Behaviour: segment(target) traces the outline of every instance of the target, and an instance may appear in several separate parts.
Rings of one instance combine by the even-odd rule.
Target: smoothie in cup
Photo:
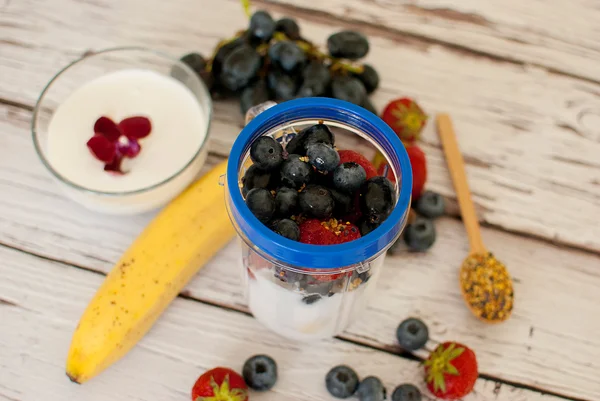
[[[378,117],[362,108],[343,101],[325,98],[304,98],[283,103],[268,109],[249,122],[239,135],[231,150],[226,179],[226,200],[230,217],[241,239],[244,279],[249,307],[256,318],[273,331],[285,337],[297,340],[310,340],[330,337],[339,333],[360,316],[375,289],[387,249],[399,236],[406,222],[410,205],[412,178],[410,163],[403,145],[391,129]],[[250,146],[255,139],[264,135],[270,136],[285,145],[300,130],[322,122],[335,131],[337,148],[355,145],[383,154],[387,160],[395,179],[396,204],[388,218],[372,232],[353,241],[334,245],[312,245],[290,240],[272,231],[254,216],[245,203],[241,179],[252,163],[249,157]]]

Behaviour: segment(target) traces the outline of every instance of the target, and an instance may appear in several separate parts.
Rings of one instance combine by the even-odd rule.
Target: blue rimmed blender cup
[[[399,138],[379,117],[358,106],[343,101],[326,98],[304,98],[286,102],[266,109],[249,122],[239,135],[231,150],[226,178],[226,200],[230,217],[240,238],[248,304],[255,317],[271,330],[287,338],[304,341],[326,338],[337,335],[361,315],[370,297],[374,292],[387,250],[399,236],[406,223],[411,201],[412,174],[408,156]],[[360,146],[360,152],[374,154],[378,152],[385,156],[395,177],[396,204],[388,218],[372,232],[353,241],[335,245],[310,245],[290,240],[272,231],[252,214],[246,205],[241,189],[242,179],[251,162],[249,155],[250,146],[255,139],[264,135],[273,137],[284,144],[296,132],[319,122],[328,125],[336,135],[336,146],[340,149],[355,149]]]

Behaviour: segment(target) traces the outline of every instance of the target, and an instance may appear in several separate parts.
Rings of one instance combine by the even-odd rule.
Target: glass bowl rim
[[[212,99],[209,91],[205,84],[192,69],[180,60],[160,51],[138,46],[125,46],[123,47],[114,47],[96,51],[87,52],[80,57],[69,63],[57,72],[45,86],[37,100],[33,110],[31,125],[31,134],[35,150],[39,158],[50,173],[61,182],[79,191],[107,197],[111,197],[135,195],[147,192],[160,187],[176,178],[191,165],[207,146],[212,119],[213,109]],[[197,81],[209,100],[207,105],[208,107],[206,134],[193,156],[179,169],[174,173],[161,181],[145,187],[127,191],[101,191],[93,189],[74,183],[62,175],[53,167],[46,157],[39,141],[36,123],[41,107],[42,102],[54,82],[73,67],[87,60],[92,57],[113,53],[122,52],[134,52],[132,51],[150,54],[171,62],[184,70],[190,75],[194,77]]]

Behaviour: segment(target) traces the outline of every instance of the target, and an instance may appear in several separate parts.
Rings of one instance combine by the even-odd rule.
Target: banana
[[[162,210],[133,243],[110,272],[83,314],[73,336],[66,364],[66,373],[73,382],[82,383],[97,375],[123,356],[142,338],[161,314],[196,272],[236,235],[226,210],[223,187],[219,185],[219,177],[225,173],[227,161],[223,161],[189,187]]]

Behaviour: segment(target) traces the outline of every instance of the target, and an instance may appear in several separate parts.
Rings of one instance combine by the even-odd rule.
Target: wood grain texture
[[[436,341],[454,339],[473,346],[481,362],[482,373],[566,395],[588,399],[600,399],[600,387],[594,377],[600,366],[600,343],[596,334],[600,328],[593,316],[600,314],[600,257],[576,251],[562,249],[531,239],[525,239],[491,229],[481,229],[487,245],[507,265],[515,281],[516,307],[511,320],[499,326],[488,327],[474,319],[463,303],[457,283],[457,270],[470,249],[461,222],[447,217],[437,222],[438,240],[432,250],[425,254],[405,254],[387,259],[377,296],[365,318],[345,333],[343,337],[385,349],[397,350],[393,332],[400,321],[410,315],[421,316],[429,325]],[[0,242],[53,259],[106,273],[148,221],[153,214],[124,218],[115,218],[94,214],[64,198],[54,183],[36,160],[26,131],[30,112],[4,106],[1,131],[0,184]],[[239,250],[233,242],[219,254],[185,290],[186,296],[240,310],[246,310],[239,279]],[[215,125],[214,139],[220,137],[219,124]],[[211,164],[220,159],[212,157]]]
[[[455,46],[457,52],[471,52],[521,63],[543,66],[549,69],[586,78],[600,82],[600,72],[597,67],[600,60],[600,48],[598,41],[600,30],[597,23],[600,19],[600,9],[596,0],[581,0],[553,2],[538,0],[524,2],[494,0],[490,1],[464,0],[458,2],[450,0],[342,0],[324,1],[312,0],[300,2],[292,0],[264,0],[259,3],[286,5],[311,14],[321,14],[322,18],[340,18],[354,25],[366,25],[393,31],[400,35],[414,36],[439,43]]]
[[[405,382],[416,383],[424,392],[422,366],[417,362],[334,339],[314,344],[291,343],[267,331],[249,316],[184,299],[177,299],[147,336],[126,357],[99,376],[84,385],[76,385],[70,382],[64,373],[65,358],[72,333],[83,310],[103,278],[99,275],[10,250],[0,246],[0,259],[7,262],[0,265],[0,298],[7,302],[0,304],[2,327],[0,334],[0,400],[36,401],[42,399],[52,401],[78,400],[93,401],[179,401],[189,399],[189,392],[196,378],[206,370],[216,366],[229,366],[239,371],[244,361],[253,354],[268,353],[278,362],[279,380],[273,391],[250,395],[254,399],[265,401],[289,401],[330,400],[324,385],[325,374],[333,366],[344,363],[354,367],[361,377],[376,375],[382,379],[389,392],[396,386]],[[508,401],[559,401],[559,398],[479,379],[472,394],[463,399],[469,401],[503,400]],[[428,395],[423,400],[433,400]]]
[[[415,97],[429,113],[448,112],[454,119],[460,145],[467,163],[467,172],[481,221],[487,224],[594,251],[600,251],[600,225],[589,224],[590,216],[600,216],[600,118],[600,85],[553,74],[538,68],[526,67],[458,53],[440,45],[426,45],[395,37],[372,36],[372,49],[368,59],[382,74],[382,86],[372,99],[380,110],[391,99],[403,95]],[[10,77],[0,85],[0,97],[31,106],[46,82],[61,67],[87,50],[123,45],[146,45],[176,54],[196,48],[207,55],[219,39],[246,25],[246,20],[236,0],[219,1],[219,6],[205,7],[193,0],[181,0],[175,3],[158,2],[151,7],[141,7],[138,0],[118,2],[99,0],[92,3],[72,0],[38,1],[22,0],[10,3],[3,17],[3,33],[11,39],[0,54],[0,75]],[[428,157],[429,169],[428,187],[454,199],[454,193],[434,127],[430,122],[424,132],[422,146]],[[230,144],[238,133],[241,120],[236,105],[217,104],[212,137],[216,152],[227,154]],[[307,36],[322,45],[328,35],[341,27],[315,17],[319,22],[299,20]]]

